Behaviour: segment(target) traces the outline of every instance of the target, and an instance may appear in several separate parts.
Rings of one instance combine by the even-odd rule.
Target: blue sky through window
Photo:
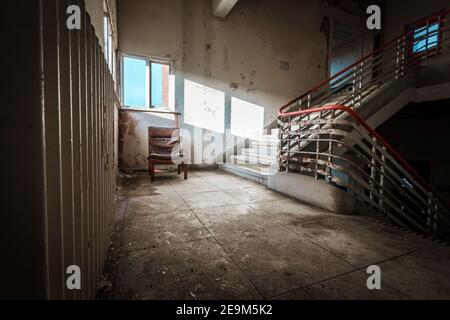
[[[161,64],[156,63],[152,63],[151,72],[151,81],[152,85],[151,86],[151,90],[152,106],[163,106],[162,87],[162,82],[163,70],[162,72],[163,65]]]
[[[144,108],[149,107],[147,101],[148,89],[149,87],[147,75],[147,64],[146,60],[137,58],[124,57],[124,68],[123,66],[124,74],[124,102],[125,106],[134,107],[139,107]]]
[[[438,42],[438,36],[439,22],[431,25],[418,28],[414,32],[413,53],[418,53],[437,46]],[[428,35],[426,34],[428,29]]]

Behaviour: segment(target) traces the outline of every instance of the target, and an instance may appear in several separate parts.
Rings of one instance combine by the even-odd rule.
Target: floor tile
[[[207,176],[203,176],[202,179],[215,186],[219,189],[224,191],[233,190],[239,190],[250,187],[256,187],[260,186],[257,183],[238,177],[227,175],[219,175],[217,176],[211,175]]]
[[[248,204],[252,207],[262,212],[270,217],[279,223],[285,225],[289,224],[293,224],[293,225],[313,220],[320,219],[331,216],[329,212],[313,207],[291,199],[287,199],[283,200],[271,201],[254,203]]]
[[[392,287],[414,299],[441,299],[450,300],[450,246],[435,244],[434,246],[422,249],[410,254],[389,260],[379,265],[381,269],[383,279],[389,283]]]
[[[278,224],[250,207],[245,205],[235,205],[230,206],[207,208],[194,210],[194,212],[208,229],[216,236],[223,236],[230,235],[237,232],[255,231],[277,226]]]
[[[197,193],[206,192],[219,191],[219,189],[215,186],[207,182],[200,178],[196,178],[195,180],[191,179],[186,180],[175,183],[172,186],[175,191],[180,194],[186,194]]]
[[[191,209],[198,209],[212,207],[225,206],[232,205],[241,204],[241,202],[226,193],[222,191],[216,192],[209,192],[199,193],[183,194],[181,195]]]
[[[272,297],[294,289],[307,286],[322,280],[337,276],[352,270],[352,267],[309,241],[301,238],[283,227],[276,227],[252,233],[252,237],[247,236],[239,241],[235,241],[223,244],[224,248],[233,258],[247,276],[266,298]]]
[[[378,263],[390,258],[398,256],[419,248],[424,245],[423,239],[414,235],[409,234],[397,228],[393,228],[380,223],[362,223],[358,221],[333,217],[302,224],[287,226],[292,230],[316,243],[330,252],[355,266],[360,267]],[[405,241],[408,237],[411,241]]]
[[[365,216],[345,216],[327,212],[272,191],[253,182],[219,171],[192,171],[188,180],[173,172],[158,172],[155,182],[150,182],[148,175],[143,173],[122,176],[116,203],[116,240],[106,270],[115,270],[110,280],[116,285],[107,297],[126,299],[259,299],[263,298],[286,299],[450,299],[450,247],[444,246],[418,235]],[[365,267],[373,264],[381,266],[382,291],[367,290]]]
[[[121,299],[223,299],[256,299],[260,298],[256,290],[240,271],[223,250],[212,238],[175,245],[147,251],[135,251],[121,258],[119,265],[119,276],[116,282],[117,290],[116,298]]]
[[[408,297],[391,288],[381,281],[381,289],[377,290],[369,290],[367,286],[367,279],[369,275],[366,275],[362,272],[358,270],[348,274],[342,275],[337,277],[311,286],[303,289],[297,289],[279,296],[275,297],[275,299],[282,300],[401,300],[408,299]]]
[[[177,193],[173,192],[171,194],[159,195],[135,198],[131,198],[128,203],[127,216],[130,216],[138,214],[146,214],[166,212],[172,212],[182,210],[189,210],[189,208],[184,201]]]
[[[286,196],[266,188],[262,186],[252,186],[248,187],[246,186],[238,189],[227,191],[228,194],[236,198],[245,203],[253,203],[266,201],[270,201],[281,200],[286,199]]]
[[[178,211],[170,213],[157,213],[146,215],[140,215],[126,221],[123,231],[123,251],[129,251],[156,247],[168,245],[175,243],[191,241],[200,239],[212,236],[191,211]]]

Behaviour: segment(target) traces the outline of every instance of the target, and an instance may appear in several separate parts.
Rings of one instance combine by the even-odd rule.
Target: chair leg
[[[184,180],[187,180],[188,178],[188,173],[189,169],[188,164],[184,163],[183,162],[184,172]]]
[[[152,173],[151,167],[151,163],[149,159],[148,161],[148,175],[151,176],[151,171]]]
[[[155,182],[155,166],[154,164],[150,164],[149,166],[150,170],[150,175],[152,183],[154,180]]]

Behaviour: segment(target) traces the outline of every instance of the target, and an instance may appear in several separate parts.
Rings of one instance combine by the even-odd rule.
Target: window
[[[125,106],[137,108],[149,108],[149,88],[148,65],[146,59],[125,56],[123,59],[123,102]]]
[[[439,23],[435,23],[430,25],[419,27],[414,30],[413,53],[418,53],[437,47],[438,43]]]
[[[163,63],[151,62],[151,96],[152,106],[158,107],[169,107],[172,102],[170,101],[171,97],[171,90],[172,86],[170,74],[170,65]]]
[[[111,73],[115,82],[116,79],[116,46],[115,35],[111,18],[111,14],[110,7],[108,1],[104,0],[103,5],[104,14],[103,21],[103,50],[105,59]]]
[[[165,108],[174,109],[174,76],[172,75],[171,64],[168,62],[163,62],[150,59],[143,57],[124,55],[122,59],[123,85],[122,87],[124,107],[146,109],[151,108]]]

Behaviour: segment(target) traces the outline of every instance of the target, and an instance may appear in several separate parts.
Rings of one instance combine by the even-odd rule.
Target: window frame
[[[112,16],[110,10],[110,6],[108,0],[104,0],[103,3],[103,54],[109,70],[113,77],[114,82],[118,81],[117,80],[117,42],[116,33],[114,29]],[[105,31],[105,23],[107,28]]]
[[[415,27],[411,30],[412,34],[412,44],[411,48],[412,54],[420,54],[432,50],[437,50],[440,43],[440,34],[441,24],[438,20],[437,22],[428,23],[421,26],[419,25]],[[425,46],[423,47],[415,48],[416,45],[422,43],[420,42],[425,41]],[[429,42],[430,38],[436,36],[436,42]],[[437,26],[436,30],[430,32],[430,28],[436,25]],[[417,37],[419,39],[416,39],[416,35],[422,33],[424,32],[426,33]]]
[[[408,47],[407,51],[410,56],[414,56],[422,54],[435,51],[438,56],[441,50],[442,30],[442,21],[445,16],[444,14],[445,10],[441,10],[429,16],[428,18],[416,21],[405,26],[405,31],[409,38],[408,43]],[[423,29],[427,32],[429,28],[436,24],[438,25],[436,32],[437,39],[436,44],[430,48],[428,48],[429,43],[426,43],[426,47],[422,50],[414,51],[414,45],[416,41],[415,39],[415,35],[418,30]],[[428,36],[422,40],[428,40],[429,36],[429,33]]]
[[[120,52],[120,74],[121,82],[120,86],[121,92],[121,97],[123,108],[127,109],[136,110],[158,110],[175,111],[175,104],[173,107],[167,106],[168,107],[156,106],[152,106],[152,70],[151,68],[153,63],[168,65],[169,67],[169,76],[175,76],[174,68],[174,64],[173,60],[164,59],[156,57],[136,54],[132,53],[124,52]],[[148,68],[148,88],[147,88],[149,96],[148,98],[149,102],[149,107],[126,106],[124,96],[125,92],[124,88],[125,84],[124,77],[124,59],[125,57],[138,59],[145,60]]]

